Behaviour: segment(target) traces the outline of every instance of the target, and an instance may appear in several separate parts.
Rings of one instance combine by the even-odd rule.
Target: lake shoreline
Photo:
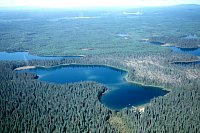
[[[38,68],[35,66],[24,66],[16,68],[13,70],[19,71],[20,70],[33,69]]]
[[[105,67],[109,67],[115,69],[121,70],[126,72],[127,74],[123,77],[127,83],[129,83],[143,86],[148,87],[155,87],[155,89],[159,89],[164,90],[169,92],[172,91],[164,87],[160,86],[148,85],[143,84],[145,83],[141,83],[134,81],[132,81],[128,79],[128,75],[129,71],[125,69],[119,68],[114,66],[108,65],[102,65],[86,64],[80,64],[73,63],[69,64],[63,64],[51,66],[25,66],[19,67],[13,70],[24,70],[28,69],[43,68],[49,69],[52,68],[66,66],[75,65],[75,66],[79,65],[86,66],[94,66]],[[136,108],[142,112],[144,112],[146,106],[149,105],[150,102],[146,103],[140,105],[134,106]],[[98,96],[99,101],[102,101],[100,100],[102,96],[102,95],[107,94],[105,93],[109,92],[109,87],[108,90],[106,90],[99,95],[101,96]],[[164,96],[168,94],[168,93],[164,95]]]
[[[183,63],[193,63],[200,62],[200,60],[194,60],[190,61],[177,61],[169,62],[170,64]]]
[[[185,47],[177,46],[177,45],[173,43],[168,43],[158,42],[156,43],[160,43],[160,46],[167,47],[175,47],[181,49],[194,49],[192,48],[196,49],[200,48],[200,45],[199,45],[196,47]],[[151,42],[149,42],[149,39],[146,39],[141,41],[145,41],[147,43],[154,44]]]
[[[0,51],[0,52],[11,53],[19,53],[20,52],[24,53],[28,53],[28,55],[36,56],[41,57],[85,57],[88,55],[44,55],[36,54],[32,52],[31,52],[28,50],[25,50],[21,51]]]
[[[108,65],[102,65],[96,64],[98,65],[92,64],[81,64],[72,63],[68,64],[63,64],[51,66],[24,66],[13,69],[16,70],[20,70],[18,69],[23,70],[28,69],[41,68],[45,68],[47,69],[61,66],[65,66],[76,65],[91,66],[97,66],[104,67],[108,67],[121,70],[127,72],[126,76],[124,78],[127,82],[140,85],[148,87],[152,87],[161,88],[162,90],[171,91],[171,89],[168,89],[162,86],[150,85],[145,85],[144,83],[136,82],[138,81],[133,81],[128,79],[128,75],[129,71],[125,69],[119,68],[114,66]]]

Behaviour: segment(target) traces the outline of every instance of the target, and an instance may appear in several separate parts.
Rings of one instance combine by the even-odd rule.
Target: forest
[[[141,8],[113,10],[107,9],[89,11],[65,10],[46,10],[42,11],[24,9],[19,11],[4,9],[0,9],[0,51],[12,52],[23,51],[27,51],[32,55],[50,56],[85,55],[79,58],[65,58],[53,60],[28,60],[0,61],[0,132],[4,133],[17,132],[42,132],[91,133],[182,133],[200,133],[200,69],[199,56],[174,52],[168,48],[157,45],[151,45],[145,44],[143,40],[150,42],[159,42],[182,48],[199,48],[200,36],[199,24],[200,20],[200,7],[197,5],[181,5],[164,8]],[[86,81],[62,84],[43,82],[39,80],[37,74],[16,71],[16,68],[27,66],[44,67],[46,68],[69,64],[92,65],[102,65],[109,66],[127,71],[125,79],[131,83],[149,86],[157,86],[169,91],[166,95],[155,98],[145,105],[140,106],[145,108],[143,111],[138,107],[125,108],[118,111],[109,109],[100,102],[101,95],[110,89],[103,84],[91,81]],[[143,15],[137,15],[123,14],[123,12],[141,12]],[[82,17],[87,17],[84,19],[79,19]]]
[[[137,78],[134,74],[136,70],[127,68],[129,72],[128,78],[132,80],[140,81],[147,84],[164,85],[172,90],[168,95],[154,99],[145,107],[145,111],[141,112],[136,108],[129,108],[119,111],[109,110],[99,102],[99,96],[108,89],[100,84],[93,82],[79,82],[77,83],[60,85],[38,81],[36,75],[29,73],[18,73],[12,70],[18,67],[23,66],[25,62],[5,62],[7,61],[1,63],[1,110],[1,132],[25,132],[29,131],[34,132],[164,132],[190,132],[199,133],[199,104],[200,96],[198,88],[199,88],[199,78],[194,80],[185,78],[184,73],[177,73],[175,74],[181,78],[182,83],[155,83],[154,81]],[[39,65],[50,66],[58,64],[97,64],[112,65],[117,67],[124,68],[122,64],[113,63],[109,61],[107,62],[101,62],[94,57],[90,58],[82,59],[46,61],[33,61],[28,65]],[[175,65],[173,69],[181,69],[182,65]],[[194,65],[193,68],[199,70],[200,67]],[[170,74],[170,70],[165,70],[165,74]]]
[[[152,37],[148,40],[151,42],[162,42],[164,44],[168,44],[172,46],[175,46],[181,48],[198,48],[200,47],[199,43],[200,45],[200,38],[190,35],[191,36],[179,37],[168,36],[160,37]]]

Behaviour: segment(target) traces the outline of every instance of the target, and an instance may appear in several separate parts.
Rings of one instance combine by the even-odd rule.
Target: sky
[[[23,6],[42,7],[83,7],[109,7],[126,6],[148,6],[165,6],[183,4],[200,4],[200,0],[0,0],[0,7],[8,7]]]

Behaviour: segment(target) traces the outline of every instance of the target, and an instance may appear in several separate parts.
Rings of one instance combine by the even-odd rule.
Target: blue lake
[[[166,43],[158,42],[150,42],[150,44],[158,45],[162,45]]]
[[[185,65],[191,65],[200,64],[200,61],[196,61],[192,62],[172,62],[172,64],[176,64]]]
[[[58,83],[61,84],[66,83],[70,83],[82,81],[93,81],[98,82],[103,84],[109,88],[109,90],[100,97],[100,101],[106,106],[111,109],[118,110],[119,110],[126,107],[138,106],[147,103],[152,99],[159,96],[162,96],[168,93],[168,91],[163,90],[160,88],[156,87],[144,86],[137,84],[130,83],[126,81],[124,79],[127,73],[126,71],[121,70],[105,66],[77,65],[69,65],[65,66],[61,66],[49,68],[43,68],[41,67],[33,69],[22,70],[19,72],[29,72],[37,74],[39,76],[38,80],[48,82]]]
[[[186,54],[190,54],[198,56],[200,56],[200,48],[178,48],[174,46],[169,47],[175,52]]]
[[[185,54],[189,54],[193,55],[200,56],[200,48],[180,48],[173,46],[169,46],[168,48],[172,49],[173,52],[181,53]],[[154,45],[162,45],[166,43],[158,42],[147,42]]]
[[[11,53],[5,52],[0,52],[0,60],[6,60],[10,61],[17,60],[25,60],[23,61],[30,60],[35,60],[33,59],[37,60],[35,59],[40,60],[52,60],[66,58],[71,58],[82,57],[80,56],[57,56],[59,57],[53,56],[40,56],[32,55],[27,52],[15,52]]]

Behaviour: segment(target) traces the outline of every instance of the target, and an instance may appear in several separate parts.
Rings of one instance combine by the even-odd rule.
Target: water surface
[[[200,48],[178,48],[174,46],[170,46],[171,49],[175,52],[186,54],[197,55],[195,56],[200,56]]]
[[[168,48],[169,48],[174,52],[186,54],[192,54],[190,55],[200,56],[200,48],[179,48],[175,46],[168,46]],[[155,45],[161,45],[159,46],[166,44],[162,42],[144,42],[147,43]]]
[[[103,84],[109,88],[109,91],[102,95],[100,99],[101,102],[109,108],[116,110],[119,110],[126,107],[138,106],[142,104],[144,104],[148,102],[155,97],[162,96],[169,92],[164,90],[160,88],[143,86],[141,85],[129,83],[124,80],[124,78],[127,73],[124,71],[117,69],[109,67],[103,66],[96,66],[74,65],[70,65],[68,66],[63,66],[48,68],[40,68],[25,70],[19,71],[22,72],[30,72],[35,73],[39,76],[39,80],[43,81],[63,84],[64,83],[70,83],[82,81],[95,81]]]
[[[20,60],[24,60],[24,61],[28,60],[32,60],[36,59],[41,60],[50,60],[66,58],[71,58],[82,57],[80,56],[56,56],[58,57],[54,56],[40,56],[32,55],[27,52],[15,52],[11,53],[5,52],[0,52],[0,60],[5,60],[3,61],[7,60],[9,61]]]
[[[193,65],[200,64],[200,61],[196,61],[186,62],[182,61],[184,62],[174,62],[171,64],[175,64],[186,65]]]
[[[166,43],[158,42],[150,42],[150,44],[158,45],[162,45]]]

